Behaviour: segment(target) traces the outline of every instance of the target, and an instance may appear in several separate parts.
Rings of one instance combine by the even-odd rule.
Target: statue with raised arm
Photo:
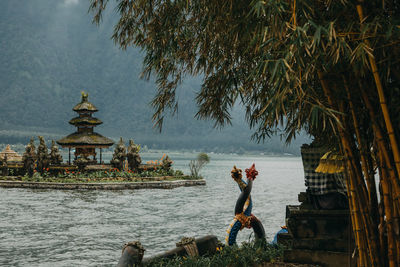
[[[255,168],[255,163],[250,168],[245,170],[247,179],[246,183],[242,178],[242,169],[237,169],[235,165],[231,172],[231,176],[238,185],[241,192],[237,200],[235,207],[235,216],[227,231],[226,243],[230,246],[236,244],[236,239],[238,232],[244,228],[253,228],[255,235],[256,241],[258,240],[265,241],[265,231],[263,226],[261,222],[251,213],[252,209],[252,202],[250,193],[251,193],[253,182],[258,174],[258,172]]]

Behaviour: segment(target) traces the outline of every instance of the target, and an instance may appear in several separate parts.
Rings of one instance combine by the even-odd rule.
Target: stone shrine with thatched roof
[[[107,148],[115,144],[112,140],[93,131],[95,126],[102,124],[102,121],[92,116],[94,112],[99,111],[93,104],[88,101],[88,93],[82,92],[81,102],[76,105],[72,110],[78,113],[78,117],[72,119],[68,122],[78,128],[77,131],[57,141],[57,143],[63,147],[69,149],[69,163],[71,163],[71,158],[70,154],[71,148],[75,148],[75,161],[79,158],[89,159],[90,155],[92,158],[92,162],[97,163],[96,154],[96,149],[100,149],[100,164],[102,160],[102,148]]]
[[[10,145],[7,145],[5,149],[1,152],[0,153],[0,161],[3,161],[6,157],[7,161],[8,162],[21,162],[23,157],[16,152],[10,148]]]

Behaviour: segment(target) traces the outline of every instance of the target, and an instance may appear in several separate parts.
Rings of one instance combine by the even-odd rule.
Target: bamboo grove
[[[199,110],[196,117],[214,119],[219,126],[230,122],[230,111],[236,102],[244,106],[249,124],[255,131],[254,137],[260,140],[271,134],[279,128],[285,133],[288,143],[301,130],[338,148],[345,157],[345,161],[349,203],[356,247],[354,255],[357,259],[358,266],[400,266],[400,236],[399,232],[400,196],[400,153],[399,149],[400,99],[400,1],[294,0],[235,1],[203,0],[116,0],[119,17],[113,36],[114,41],[122,48],[139,45],[145,52],[143,76],[148,77],[152,74],[156,77],[159,89],[152,103],[155,111],[153,118],[157,125],[161,126],[166,112],[177,110],[176,90],[186,75],[202,75],[203,84],[196,98]],[[95,22],[100,22],[102,14],[106,8],[107,0],[91,0],[90,10],[93,14]]]

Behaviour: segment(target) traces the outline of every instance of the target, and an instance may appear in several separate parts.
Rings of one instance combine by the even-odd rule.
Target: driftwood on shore
[[[173,249],[154,256],[143,259],[144,250],[145,249],[141,247],[140,242],[134,241],[136,242],[130,242],[125,245],[121,256],[119,260],[118,267],[142,266],[150,264],[153,261],[160,259],[169,259],[173,258],[177,256],[188,256],[188,252],[186,246],[178,246]],[[218,245],[218,240],[216,236],[212,235],[208,235],[197,239],[192,239],[195,246],[197,250],[197,256],[212,255],[216,253]]]

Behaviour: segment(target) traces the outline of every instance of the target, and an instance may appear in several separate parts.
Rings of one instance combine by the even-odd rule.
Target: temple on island
[[[57,143],[63,147],[69,149],[69,159],[68,163],[71,164],[71,148],[75,149],[74,155],[76,160],[81,157],[86,159],[93,163],[97,163],[96,154],[96,148],[100,150],[100,164],[102,161],[102,148],[107,148],[115,144],[112,140],[93,131],[95,126],[102,124],[102,121],[92,116],[93,113],[99,111],[93,104],[88,101],[88,94],[82,91],[82,100],[72,109],[80,115],[70,120],[69,123],[77,127],[77,131],[57,141]],[[89,160],[89,156],[92,156],[92,160]]]

